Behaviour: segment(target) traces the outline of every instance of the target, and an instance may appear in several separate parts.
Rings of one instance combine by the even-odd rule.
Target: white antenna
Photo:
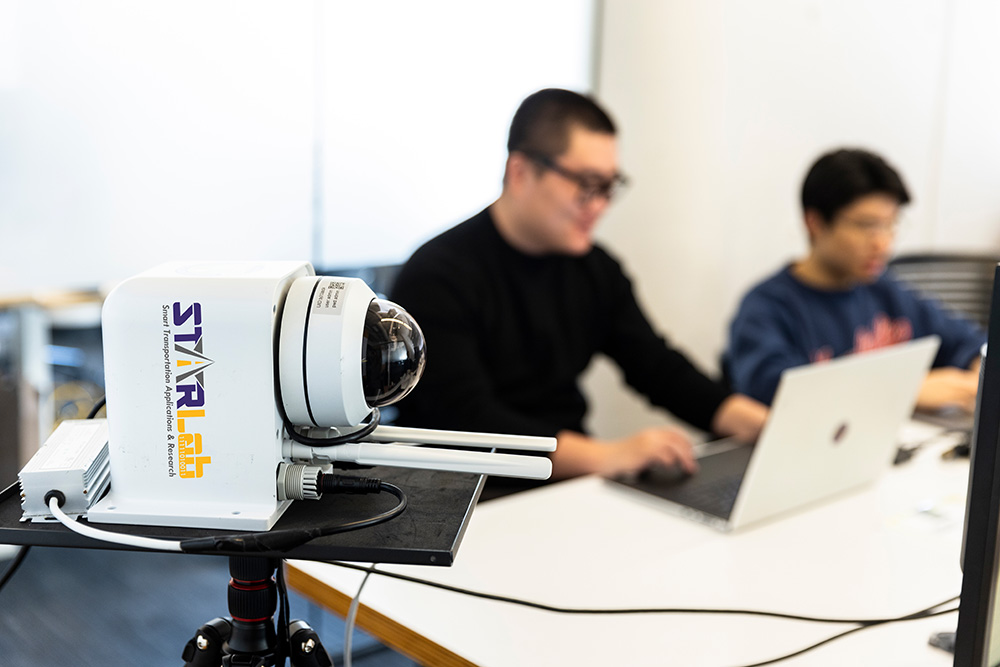
[[[367,465],[414,468],[543,480],[551,477],[552,463],[547,457],[455,450],[448,450],[418,446],[426,444],[438,444],[482,448],[495,448],[542,452],[555,451],[556,438],[489,434],[485,433],[379,426],[363,442],[323,447],[315,447],[288,440],[284,442],[284,455],[289,459],[323,462],[345,462]]]
[[[380,425],[374,429],[373,433],[362,439],[367,442],[418,444],[453,445],[488,449],[493,448],[513,450],[550,452],[556,450],[556,439],[549,437],[544,437],[513,435],[504,435],[488,433],[410,428]]]

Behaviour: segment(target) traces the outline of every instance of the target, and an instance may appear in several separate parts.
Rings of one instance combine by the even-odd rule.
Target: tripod
[[[314,630],[302,620],[293,621],[287,625],[288,646],[278,638],[274,622],[278,599],[277,587],[273,576],[281,563],[280,559],[244,556],[231,556],[230,561],[231,578],[228,588],[228,604],[231,618],[216,618],[201,626],[185,646],[182,656],[187,667],[284,667],[286,657],[291,660],[292,667],[333,667],[333,663]],[[279,627],[283,633],[287,628]]]

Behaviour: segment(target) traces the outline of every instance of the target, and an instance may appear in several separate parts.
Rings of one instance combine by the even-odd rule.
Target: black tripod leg
[[[333,661],[321,643],[317,634],[305,621],[297,620],[289,624],[290,645],[289,650],[292,667],[333,667]]]
[[[181,656],[185,661],[185,667],[217,667],[221,665],[223,648],[230,636],[232,627],[230,622],[224,618],[217,618],[200,627],[193,638],[186,645]]]

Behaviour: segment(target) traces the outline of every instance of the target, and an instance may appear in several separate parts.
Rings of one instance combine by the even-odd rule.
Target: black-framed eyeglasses
[[[538,165],[559,175],[577,185],[579,189],[579,203],[584,206],[596,197],[600,197],[608,201],[612,199],[620,189],[628,184],[628,180],[623,174],[617,173],[610,179],[604,179],[588,173],[582,173],[567,169],[557,163],[550,157],[538,153],[524,152],[527,157]]]

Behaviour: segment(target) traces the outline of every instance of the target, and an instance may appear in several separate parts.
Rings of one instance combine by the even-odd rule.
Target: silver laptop
[[[893,463],[899,429],[912,412],[922,383],[941,341],[935,335],[902,344],[784,371],[766,424],[755,445],[742,445],[731,440],[709,443],[699,461],[699,472],[688,477],[668,470],[613,480],[614,484],[652,494],[670,502],[666,505],[686,516],[728,531],[764,520],[872,482]]]

